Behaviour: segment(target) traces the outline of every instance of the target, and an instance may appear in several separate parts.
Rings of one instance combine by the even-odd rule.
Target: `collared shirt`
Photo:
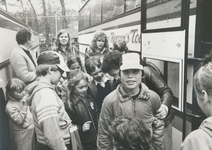
[[[99,82],[95,80],[94,80],[96,87],[98,83],[103,87],[105,87],[105,83],[110,79],[108,78],[104,75],[101,82]]]
[[[19,43],[19,45],[28,56],[30,58],[36,68],[36,64],[35,61],[32,56],[29,49],[27,49],[24,45],[20,45]]]
[[[29,51],[28,48],[27,48],[23,45],[19,44],[20,47],[25,50]]]

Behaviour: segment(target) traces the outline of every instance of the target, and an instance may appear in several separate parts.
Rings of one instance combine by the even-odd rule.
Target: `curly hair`
[[[23,28],[19,30],[16,35],[16,40],[18,44],[24,44],[31,39],[32,34],[30,30],[28,29]]]
[[[117,51],[114,51],[109,53],[104,57],[101,67],[102,72],[107,73],[111,70],[114,69],[120,69],[120,67],[122,60],[121,55],[122,57],[122,53]]]
[[[116,150],[148,150],[150,149],[151,139],[151,131],[147,128],[143,122],[136,119],[124,117],[125,116],[121,116],[117,118],[116,118],[109,127],[109,133],[113,139],[113,143],[116,148]]]
[[[102,38],[100,39],[105,38],[105,42],[102,51],[105,47],[105,49],[109,50],[109,45],[108,40],[106,35],[103,31],[99,30],[98,32],[97,30],[90,45],[90,49],[94,52],[97,50],[97,44],[96,44],[98,39],[100,38]]]
[[[67,45],[67,47],[71,47],[70,36],[68,30],[64,29],[61,29],[58,33],[55,40],[55,44],[56,48],[54,49],[59,49],[57,48],[61,47],[61,44],[59,40],[60,35],[65,34],[63,33],[67,33],[69,39]]]

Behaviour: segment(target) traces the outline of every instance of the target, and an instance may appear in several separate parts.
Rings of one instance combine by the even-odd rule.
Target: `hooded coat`
[[[51,148],[56,149],[62,149],[60,150],[66,149],[65,145],[70,143],[70,139],[69,128],[72,126],[71,121],[68,115],[65,110],[63,103],[56,93],[52,84],[45,82],[39,81],[35,81],[26,87],[26,91],[28,92],[28,96],[27,101],[31,109],[33,117],[37,139],[38,142],[42,144],[47,145]],[[52,131],[55,135],[56,136],[51,136],[47,135],[53,133],[48,133],[43,130],[44,129],[43,124],[47,119],[54,119],[52,118],[56,118],[56,123],[54,126],[51,121],[46,124],[46,128],[51,129],[52,127]]]
[[[210,118],[205,119],[200,126],[199,129],[196,130],[190,133],[186,138],[181,145],[180,150],[212,150],[212,117],[208,117]]]

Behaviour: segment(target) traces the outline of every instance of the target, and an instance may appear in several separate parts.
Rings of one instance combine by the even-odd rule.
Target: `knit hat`
[[[54,51],[47,51],[40,53],[40,54],[37,59],[37,64],[40,65],[56,65],[62,70],[66,72],[69,72],[70,71],[66,64],[65,63],[63,58],[62,55]]]
[[[123,54],[122,57],[122,65],[120,66],[120,70],[136,69],[144,70],[143,69],[143,67],[140,63],[140,55],[136,53],[125,53],[127,54]]]

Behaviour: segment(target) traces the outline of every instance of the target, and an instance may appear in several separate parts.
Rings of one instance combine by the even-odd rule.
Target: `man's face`
[[[121,80],[123,87],[127,90],[134,90],[139,89],[139,86],[141,82],[141,78],[142,74],[141,70],[137,69],[127,69],[129,70],[125,70],[121,71]]]
[[[109,71],[108,74],[113,77],[114,77],[115,80],[118,81],[120,80],[119,70],[120,71],[119,69],[113,69]]]
[[[28,40],[29,46],[30,49],[32,47],[35,40],[34,41],[34,36],[32,32],[31,33],[31,38]]]
[[[100,68],[96,67],[95,69],[96,70],[90,73],[92,74],[90,74],[93,78],[95,80],[99,82],[101,82],[103,78],[103,74]]]

